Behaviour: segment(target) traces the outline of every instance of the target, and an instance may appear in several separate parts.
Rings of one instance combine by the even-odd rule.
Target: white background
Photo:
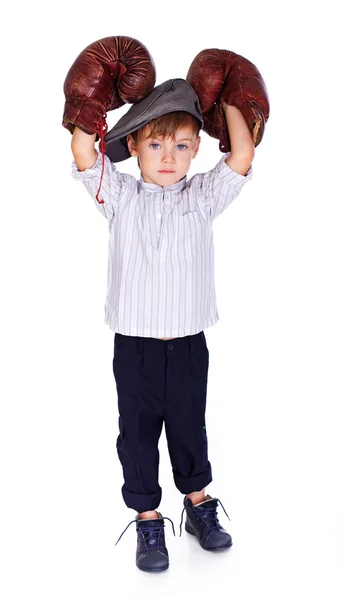
[[[260,597],[264,600],[342,598],[342,422],[340,414],[342,395],[342,116],[341,97],[342,52],[340,20],[332,2],[215,2],[204,5],[181,2],[71,2],[66,4],[29,2],[8,6],[2,34],[2,121],[1,278],[1,476],[1,597],[5,600],[33,597],[39,599],[187,598],[197,594],[234,600]],[[214,223],[216,286],[220,322],[205,331],[210,357],[207,403],[207,426],[213,478],[207,493],[220,499],[231,518],[231,523],[219,507],[220,523],[232,534],[235,545],[227,552],[213,555],[205,551],[185,532],[178,538],[183,497],[174,486],[163,430],[160,445],[160,483],[164,492],[159,510],[174,521],[176,538],[166,520],[166,536],[170,559],[170,570],[156,575],[141,573],[135,566],[136,531],[132,524],[116,547],[114,542],[136,513],[124,505],[121,495],[122,471],[116,452],[117,422],[117,395],[112,369],[113,333],[102,321],[106,290],[108,227],[84,187],[71,177],[71,134],[61,126],[64,102],[63,81],[76,56],[91,42],[110,35],[130,35],[145,44],[155,60],[158,84],[172,77],[184,77],[197,52],[213,47],[231,50],[251,60],[259,68],[269,91],[271,112],[262,143],[256,148],[253,178],[232,205]],[[201,150],[188,175],[213,168],[221,156],[217,141],[203,133]],[[138,175],[136,161],[121,163],[120,169]],[[126,110],[126,106],[107,117],[110,128]]]

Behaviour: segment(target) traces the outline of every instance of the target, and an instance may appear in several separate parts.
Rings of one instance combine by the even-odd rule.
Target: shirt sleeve
[[[75,162],[72,162],[72,176],[77,180],[82,181],[87,190],[94,200],[96,206],[102,215],[108,219],[110,225],[115,215],[118,204],[124,193],[128,176],[117,171],[115,164],[111,162],[107,155],[104,155],[104,167],[103,178],[101,184],[101,188],[98,196],[100,200],[104,200],[104,203],[99,203],[96,198],[100,183],[102,167],[102,154],[96,149],[98,156],[94,165],[90,168],[88,168],[83,171],[79,171]]]
[[[224,154],[216,166],[211,170],[206,173],[195,175],[189,182],[196,193],[202,209],[209,213],[211,221],[220,215],[240,193],[245,183],[251,179],[253,175],[252,164],[245,176],[234,171],[225,163],[226,159],[230,156],[230,152]]]

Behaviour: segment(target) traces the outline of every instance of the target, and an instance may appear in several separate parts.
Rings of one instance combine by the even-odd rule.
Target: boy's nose
[[[162,156],[162,161],[165,162],[174,162],[175,160],[174,155],[172,150],[165,150]]]

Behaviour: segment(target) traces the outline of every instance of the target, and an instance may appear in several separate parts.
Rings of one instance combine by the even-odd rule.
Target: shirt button
[[[156,215],[159,220],[161,218],[161,214],[158,214]]]

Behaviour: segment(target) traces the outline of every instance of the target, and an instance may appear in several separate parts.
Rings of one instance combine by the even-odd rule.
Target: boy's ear
[[[128,134],[126,139],[129,152],[130,152],[131,156],[138,156],[138,150],[135,142],[131,134]]]
[[[195,146],[195,147],[193,151],[193,155],[192,158],[195,158],[199,150],[201,139],[201,138],[199,135]]]

